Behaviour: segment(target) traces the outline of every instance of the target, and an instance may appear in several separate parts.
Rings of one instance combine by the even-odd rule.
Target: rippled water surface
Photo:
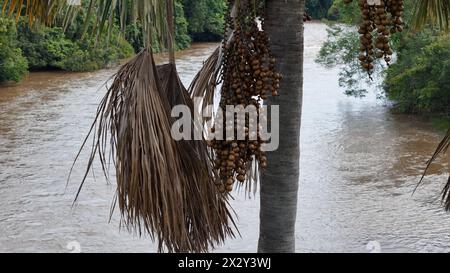
[[[325,25],[318,23],[308,23],[305,32],[305,72],[304,101],[301,138],[301,172],[297,229],[297,250],[301,252],[366,252],[368,241],[379,241],[382,251],[393,252],[450,252],[450,217],[441,210],[437,197],[447,176],[438,170],[444,169],[450,157],[443,158],[413,197],[411,194],[425,163],[441,136],[429,124],[416,117],[390,114],[383,101],[377,100],[373,91],[364,99],[347,98],[337,84],[338,69],[325,69],[313,62],[326,36]],[[72,241],[79,242],[83,252],[153,252],[156,248],[149,238],[139,238],[119,229],[119,216],[116,212],[108,223],[110,206],[114,193],[114,185],[108,185],[102,177],[97,165],[95,175],[88,178],[77,205],[72,208],[72,202],[84,170],[84,164],[77,164],[71,182],[65,190],[68,172],[75,155],[92,122],[96,108],[105,91],[101,86],[117,69],[111,69],[90,73],[34,72],[19,86],[0,88],[0,208],[0,252],[68,252],[67,244]],[[252,252],[256,250],[258,236],[259,212],[258,196],[247,198],[237,192],[232,203],[239,217],[238,222],[242,238],[230,239],[216,250],[223,252]],[[178,66],[183,82],[187,85],[215,47],[215,44],[199,44],[179,54]],[[86,162],[87,153],[83,153],[81,162]]]

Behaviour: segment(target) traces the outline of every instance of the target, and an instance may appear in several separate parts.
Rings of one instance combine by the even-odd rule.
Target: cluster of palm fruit
[[[261,11],[255,12],[253,5],[240,4],[237,14],[233,16],[229,13],[226,17],[226,33],[232,32],[231,39],[226,35],[223,46],[223,57],[221,81],[222,82],[220,108],[223,114],[223,122],[216,123],[211,130],[216,134],[216,138],[208,142],[209,146],[213,148],[215,156],[215,168],[218,173],[217,185],[221,192],[231,192],[236,180],[242,183],[246,182],[255,159],[261,168],[267,167],[267,156],[260,146],[265,142],[261,139],[259,123],[266,119],[261,110],[262,100],[268,99],[268,95],[277,96],[281,78],[280,74],[276,72],[275,67],[276,60],[270,52],[268,36],[264,30],[264,19]],[[226,105],[243,107],[252,106],[257,110],[257,118],[246,114],[244,118],[234,113],[234,121],[226,121]],[[223,132],[223,140],[217,139],[217,132]],[[238,137],[239,132],[245,132],[244,139]],[[261,23],[261,29],[257,24],[257,17]]]
[[[361,12],[362,20],[358,32],[360,35],[360,49],[361,53],[359,59],[363,68],[368,72],[369,76],[374,68],[374,64],[373,63],[375,59],[384,59],[389,66],[393,52],[389,44],[390,35],[403,30],[403,23],[402,19],[404,7],[403,4],[403,0],[358,0],[359,7]],[[354,0],[344,0],[344,2],[348,4]]]

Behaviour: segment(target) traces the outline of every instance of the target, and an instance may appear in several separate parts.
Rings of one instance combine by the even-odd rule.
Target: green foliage
[[[134,24],[130,24],[126,26],[125,31],[125,38],[131,45],[136,53],[141,51],[144,47],[144,37],[142,33],[142,26],[139,21]]]
[[[118,59],[127,57],[141,50],[144,44],[142,26],[138,20],[134,25],[131,21],[133,10],[129,9],[128,20],[124,35],[125,39],[120,37],[119,24],[120,12],[115,12],[107,32],[98,41],[94,26],[97,22],[97,12],[90,14],[87,21],[89,1],[83,0],[83,4],[74,15],[66,29],[57,26],[63,26],[66,18],[63,12],[54,16],[54,27],[48,27],[36,22],[30,28],[25,12],[17,27],[18,31],[12,26],[13,21],[9,20],[1,23],[4,30],[1,34],[4,41],[1,50],[1,75],[2,81],[6,79],[19,80],[27,70],[28,66],[32,69],[43,69],[54,68],[72,71],[87,71],[99,69],[118,61]],[[226,0],[175,0],[175,25],[176,29],[175,46],[176,50],[185,49],[190,45],[192,38],[199,41],[220,40],[223,34],[224,14],[227,8]],[[155,53],[161,50],[160,44],[155,42],[162,39],[154,32],[152,46]],[[127,7],[131,7],[130,0]]]
[[[401,112],[410,113],[424,113],[429,112],[450,114],[450,41],[449,37],[441,33],[430,30],[425,30],[419,33],[407,32],[397,34],[392,37],[392,45],[396,52],[396,58],[394,63],[387,67],[379,59],[375,63],[374,76],[385,77],[383,86],[385,96],[396,103],[396,109]],[[331,26],[328,32],[328,40],[324,43],[316,60],[319,63],[327,67],[340,66],[339,79],[339,85],[344,88],[347,95],[360,97],[368,92],[360,83],[372,84],[364,70],[360,66],[358,58],[359,52],[359,43],[358,34],[354,27],[347,27]]]
[[[327,16],[328,11],[331,6],[333,2],[333,0],[307,0],[305,4],[306,11],[307,11],[310,16],[311,16],[315,19],[319,19],[326,18]]]
[[[353,1],[349,4],[345,4],[343,0],[334,0],[332,5],[328,11],[328,18],[336,20],[342,23],[352,24],[356,24],[360,22],[361,18],[360,12],[357,1]]]
[[[19,32],[18,39],[18,44],[28,61],[30,69],[34,69],[52,67],[56,68],[61,66],[61,62],[72,52],[74,51],[75,46],[73,42],[65,37],[63,30],[57,27],[52,28],[42,27],[35,25],[31,29],[26,22],[21,22],[18,27]]]
[[[224,15],[227,9],[226,1],[222,0],[183,0],[185,13],[188,23],[188,31],[195,41],[207,41],[220,40],[223,35]]]
[[[174,8],[175,14],[175,27],[176,31],[175,36],[175,43],[176,49],[180,50],[183,49],[188,48],[191,42],[191,38],[188,34],[188,23],[184,13],[183,1],[181,0],[175,0],[175,10]]]
[[[344,4],[344,0],[334,0],[331,6],[328,11],[328,18],[342,23],[355,25],[361,23],[361,17],[360,10],[358,4],[359,1],[355,0],[348,4]],[[404,0],[404,12],[403,17],[406,22],[411,21],[414,8],[415,0]]]
[[[354,27],[345,27],[334,25],[327,28],[328,36],[327,41],[323,44],[316,61],[326,67],[331,67],[340,66],[339,79],[339,86],[344,87],[347,95],[358,97],[363,97],[368,91],[360,84],[363,83],[370,84],[368,74],[361,67],[358,59],[359,53],[359,35]],[[381,70],[382,66],[380,62],[375,62],[375,72]]]
[[[188,23],[184,13],[184,9],[183,7],[182,0],[175,0],[175,10],[174,8],[175,16],[174,20],[175,22],[175,46],[176,50],[180,50],[185,49],[189,47],[191,42],[191,38],[188,34]],[[125,38],[133,47],[135,52],[141,51],[144,47],[144,36],[142,32],[143,30],[141,23],[138,21],[133,24],[128,24],[125,29]],[[159,43],[155,42],[158,38],[155,33],[153,33],[152,40],[152,50],[155,52],[160,52],[161,50]]]
[[[374,77],[384,77],[383,91],[385,96],[395,102],[397,111],[412,113],[422,113],[426,112],[443,113],[450,114],[450,38],[440,33],[428,29],[417,33],[406,31],[393,35],[390,39],[392,47],[396,53],[395,63],[388,67],[380,60],[375,61]],[[339,85],[345,88],[345,94],[360,97],[367,93],[364,87],[359,83],[373,84],[359,63],[358,57],[359,53],[359,36],[354,26],[341,27],[334,25],[328,31],[328,39],[324,44],[316,61],[327,67],[340,66]],[[336,15],[338,21],[350,24],[357,24],[360,17],[357,2],[353,0],[352,4],[344,4],[342,0],[335,0],[329,13]],[[406,0],[404,16],[407,22],[411,21],[414,1]]]
[[[398,60],[387,71],[385,83],[385,90],[388,97],[397,102],[398,109],[404,112],[411,112],[416,113],[431,112],[450,113],[450,40],[448,36],[444,35],[439,35],[429,30],[418,33],[409,33],[403,36],[398,45]]]
[[[57,68],[69,71],[90,71],[100,69],[118,61],[119,59],[128,57],[132,55],[134,50],[124,39],[119,37],[119,32],[117,28],[113,29],[109,43],[107,37],[103,37],[98,41],[94,38],[76,39],[72,40],[68,39],[62,28],[56,27],[47,27],[34,25],[31,28],[26,22],[22,22],[19,26],[19,32],[18,43],[29,63],[30,68],[35,69]]]
[[[111,65],[117,63],[118,60],[132,56],[134,51],[130,44],[120,37],[114,36],[113,41],[108,44],[104,41],[101,41],[99,45],[95,45],[97,41],[93,38],[81,41],[75,43],[75,49],[71,54],[67,56],[61,64],[60,68],[69,71],[91,71],[100,69]]]
[[[26,59],[22,56],[22,52],[17,46],[16,35],[17,37],[16,27],[14,21],[10,19],[0,17],[0,82],[11,81],[20,81],[27,73],[28,64]]]

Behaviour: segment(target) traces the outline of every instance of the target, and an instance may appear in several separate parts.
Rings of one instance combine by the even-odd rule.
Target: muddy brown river
[[[326,26],[320,23],[310,23],[306,25],[305,48],[304,102],[301,135],[301,172],[296,242],[298,252],[367,252],[371,250],[387,252],[450,252],[450,215],[445,213],[440,206],[439,193],[446,178],[450,156],[440,160],[415,195],[411,194],[428,159],[443,134],[419,117],[391,114],[385,101],[377,99],[374,90],[364,99],[346,97],[337,82],[339,69],[326,69],[315,63],[314,59],[326,37]],[[117,211],[109,223],[109,211],[115,187],[106,183],[97,164],[93,175],[89,175],[76,206],[71,207],[79,182],[82,177],[88,152],[83,153],[81,161],[77,164],[70,183],[66,190],[66,180],[72,162],[93,120],[96,108],[105,91],[101,86],[117,69],[109,69],[90,73],[39,72],[32,74],[18,86],[0,87],[0,252],[68,252],[72,250],[86,252],[155,252],[156,244],[146,237],[140,238],[119,228],[119,216]],[[238,215],[237,221],[242,237],[228,240],[214,251],[220,252],[255,252],[257,247],[259,216],[259,195],[249,198],[242,193],[235,192],[232,204]],[[187,85],[217,44],[198,44],[179,54],[177,63],[183,82]]]

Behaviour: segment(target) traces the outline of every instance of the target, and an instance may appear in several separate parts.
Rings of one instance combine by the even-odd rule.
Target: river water
[[[433,169],[431,174],[415,194],[411,195],[426,162],[442,134],[434,130],[430,124],[417,117],[391,114],[384,101],[376,99],[376,93],[371,91],[365,99],[347,98],[337,83],[339,68],[326,69],[315,63],[314,59],[326,37],[325,25],[318,23],[307,23],[305,31],[305,52],[304,101],[301,136],[301,172],[296,242],[298,252],[368,252],[371,246],[380,247],[382,252],[450,252],[450,216],[442,211],[438,197],[446,176],[444,172],[450,157],[443,158]],[[79,243],[82,252],[154,252],[157,246],[148,238],[140,238],[119,229],[119,216],[116,212],[109,223],[109,211],[115,188],[104,181],[97,166],[96,176],[89,176],[78,203],[72,208],[72,202],[83,173],[88,152],[84,153],[80,164],[76,166],[71,182],[66,189],[66,180],[70,166],[93,119],[96,108],[105,91],[101,86],[117,69],[109,69],[90,73],[36,72],[18,86],[0,88],[0,252],[69,252],[70,244]],[[232,204],[238,215],[237,221],[242,237],[228,240],[214,251],[220,252],[256,252],[258,236],[259,212],[258,195],[248,199],[243,193],[236,193]],[[216,44],[198,44],[178,55],[178,67],[183,81],[187,86]]]

